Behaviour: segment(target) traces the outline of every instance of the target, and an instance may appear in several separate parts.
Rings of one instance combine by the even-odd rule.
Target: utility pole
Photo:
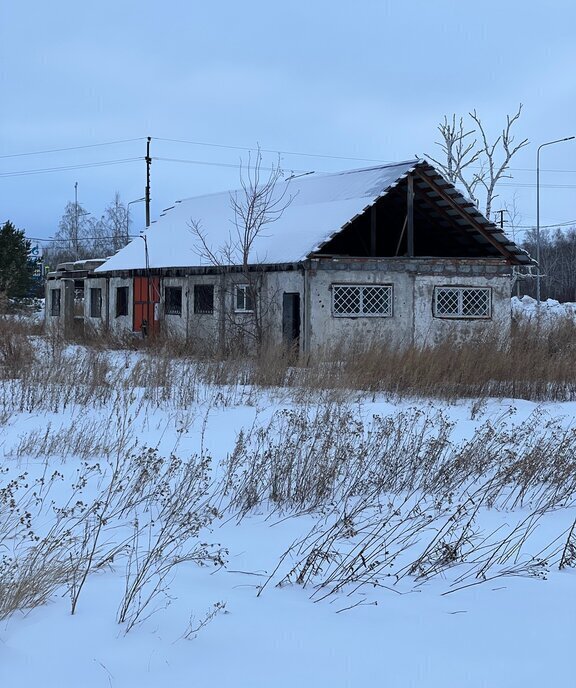
[[[151,165],[150,148],[151,138],[149,135],[147,138],[146,161],[146,186],[145,191],[146,213],[146,227],[150,227],[150,169]]]
[[[504,229],[504,214],[506,211],[505,209],[501,209],[496,211],[496,214],[500,213],[500,221],[499,223],[502,230]]]
[[[540,152],[543,147],[548,146],[562,142],[572,140],[576,138],[576,136],[571,136],[547,142],[540,145],[537,149],[536,184],[536,216],[537,220],[536,229],[536,260],[537,264],[536,287],[536,298],[538,306],[540,306],[541,300],[541,251],[540,228]]]
[[[146,283],[147,298],[146,303],[146,316],[142,323],[142,333],[145,338],[152,330],[154,322],[154,305],[151,296],[151,287],[147,238],[145,234],[141,237],[144,241],[145,247]],[[145,199],[146,221],[146,228],[150,227],[150,170],[151,164],[150,149],[151,137],[147,136],[146,163],[146,178]]]
[[[74,189],[75,187],[75,215],[74,232],[73,239],[74,251],[75,259],[78,260],[78,239],[79,221],[78,198],[78,182],[75,182]]]

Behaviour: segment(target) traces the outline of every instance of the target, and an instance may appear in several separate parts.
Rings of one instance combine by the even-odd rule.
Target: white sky
[[[367,1],[339,4],[325,0],[296,0],[281,6],[268,0],[193,2],[189,0],[120,0],[86,4],[62,0],[52,3],[23,1],[2,3],[0,14],[0,83],[3,101],[0,117],[0,156],[135,138],[129,143],[50,154],[0,158],[0,222],[8,218],[34,238],[53,235],[66,203],[74,198],[74,183],[78,181],[79,201],[97,218],[118,189],[125,203],[143,196],[145,176],[144,160],[110,166],[7,177],[1,174],[145,156],[145,136],[152,135],[152,156],[236,166],[245,151],[156,140],[165,138],[253,148],[259,143],[263,148],[392,161],[435,153],[436,125],[446,113],[464,114],[476,107],[492,136],[502,128],[506,114],[525,104],[516,134],[532,143],[514,159],[514,178],[501,187],[496,209],[516,193],[521,225],[535,223],[535,149],[540,143],[575,134],[576,74],[576,4],[571,0],[551,0],[544,6],[515,0],[472,3],[459,0]],[[152,165],[152,219],[177,198],[237,187],[239,172],[235,167],[156,161]],[[544,148],[541,160],[541,225],[576,220],[576,140]],[[326,171],[362,167],[370,162],[282,155],[284,169]],[[131,206],[137,230],[144,222],[144,204]]]

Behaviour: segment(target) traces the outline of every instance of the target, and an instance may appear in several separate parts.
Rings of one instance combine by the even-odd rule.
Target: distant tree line
[[[566,230],[541,230],[540,235],[541,295],[542,300],[550,298],[563,302],[576,302],[576,226]],[[536,234],[535,230],[530,230],[521,246],[534,258],[536,258],[537,250]],[[536,279],[523,279],[520,283],[520,294],[535,297],[536,293]]]
[[[105,258],[111,256],[129,242],[130,226],[130,220],[127,205],[123,203],[117,191],[113,200],[105,209],[104,213],[100,218],[94,217],[81,203],[69,202],[66,206],[53,241],[44,247],[43,254],[45,264],[54,269],[59,263],[90,258]]]

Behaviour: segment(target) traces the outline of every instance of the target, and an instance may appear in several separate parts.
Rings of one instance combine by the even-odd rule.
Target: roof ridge
[[[352,169],[329,172],[315,173],[300,177],[296,175],[295,179],[309,180],[356,173],[403,166],[411,163],[415,165],[426,161],[420,158],[407,159],[408,160]],[[212,197],[225,194],[230,194],[243,190],[240,188],[234,188],[202,194],[189,196],[177,200],[173,203],[181,203],[186,201]],[[293,178],[280,178],[277,183],[288,182]],[[169,207],[162,214],[173,208]]]

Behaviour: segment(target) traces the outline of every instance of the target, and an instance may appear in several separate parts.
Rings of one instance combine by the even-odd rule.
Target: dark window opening
[[[60,316],[61,300],[61,293],[59,288],[57,289],[51,289],[50,294],[50,316]]]
[[[214,285],[194,285],[194,314],[213,314],[214,310]]]
[[[169,315],[182,315],[182,287],[165,287],[165,313]]]
[[[90,288],[90,317],[95,318],[101,318],[102,312],[102,288]]]
[[[126,286],[124,287],[118,287],[116,290],[116,317],[128,315],[128,302],[129,290]]]

